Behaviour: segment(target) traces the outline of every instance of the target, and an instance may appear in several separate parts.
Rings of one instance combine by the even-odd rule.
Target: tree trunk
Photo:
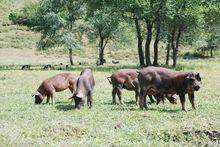
[[[152,30],[153,24],[152,24],[148,22],[147,21],[146,19],[147,30],[147,34],[145,46],[145,56],[146,60],[145,58],[146,62],[146,65],[149,66],[151,65],[150,54],[150,45],[152,37]]]
[[[143,39],[142,38],[140,24],[138,19],[135,15],[134,17],[135,23],[137,36],[138,42],[138,50],[139,60],[140,66],[144,66],[144,55],[142,47]]]
[[[166,65],[169,65],[169,61],[170,51],[170,47],[171,37],[169,32],[168,31],[167,38],[167,43],[166,52],[167,50],[166,57]]]
[[[175,54],[175,49],[176,51],[174,42],[175,40],[175,35],[176,29],[174,25],[172,30],[171,37],[171,45],[173,52],[173,66],[176,67],[174,66],[176,63],[175,64],[176,60],[175,57],[176,59]]]
[[[177,58],[179,43],[181,35],[181,26],[178,31],[177,37],[176,40],[176,46],[174,47],[173,58],[173,67],[176,67],[177,62]]]
[[[72,50],[72,48],[69,49],[69,54],[70,64],[73,65]]]
[[[210,48],[210,54],[212,58],[213,56],[213,47]]]
[[[105,63],[104,54],[104,50],[106,45],[108,41],[108,38],[104,44],[104,40],[106,39],[102,36],[102,27],[101,25],[98,29],[99,37],[100,41],[99,42],[99,56],[98,60],[96,64],[99,65],[103,65]]]
[[[161,30],[160,26],[161,28],[160,24],[161,26],[160,22],[161,23],[159,18],[157,18],[157,27],[155,40],[154,45],[154,60],[153,64],[154,66],[158,66],[158,45],[160,37],[160,28]]]
[[[99,48],[99,59],[98,63],[99,61],[98,65],[103,65],[105,63],[104,54],[104,41],[103,37],[100,37]]]

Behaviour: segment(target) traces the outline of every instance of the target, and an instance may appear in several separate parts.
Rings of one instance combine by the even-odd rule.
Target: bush
[[[14,12],[10,13],[9,18],[13,23],[14,24],[23,25],[31,27],[36,26],[39,24],[40,19],[39,15],[40,13],[40,9],[39,4],[30,4],[25,7],[19,12]]]

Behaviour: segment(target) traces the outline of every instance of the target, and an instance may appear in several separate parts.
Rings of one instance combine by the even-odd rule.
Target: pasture
[[[196,92],[195,98],[197,110],[192,110],[188,98],[186,104],[188,112],[182,112],[179,100],[177,105],[173,105],[166,101],[165,104],[150,104],[148,110],[140,110],[138,106],[134,104],[134,92],[123,90],[123,97],[126,102],[124,106],[111,104],[111,92],[112,88],[106,78],[111,74],[113,70],[105,71],[99,71],[94,68],[94,75],[96,83],[94,94],[94,108],[88,109],[86,105],[80,111],[74,109],[68,98],[71,96],[70,91],[66,90],[66,92],[56,93],[56,106],[49,104],[35,105],[33,96],[32,98],[30,93],[34,92],[42,81],[44,79],[60,72],[69,72],[79,74],[80,70],[62,71],[51,71],[33,70],[29,71],[13,70],[4,70],[0,71],[0,141],[0,146],[83,146],[101,146],[105,145],[110,146],[180,146],[204,145],[219,146],[219,135],[212,131],[220,131],[220,93],[219,89],[220,85],[220,70],[219,57],[205,60],[197,59],[194,60],[182,61],[182,64],[187,63],[190,67],[185,66],[181,67],[184,71],[192,70],[201,72],[204,76],[203,82],[203,86],[200,91]]]
[[[186,44],[180,40],[180,45],[178,53],[178,61],[176,70],[201,72],[204,76],[202,88],[195,95],[196,110],[192,110],[188,97],[186,95],[186,106],[187,112],[181,111],[181,105],[179,99],[177,105],[172,105],[166,100],[164,104],[148,104],[148,110],[141,110],[135,103],[135,97],[134,92],[123,90],[122,96],[125,101],[125,105],[120,105],[117,97],[117,105],[112,105],[112,87],[106,77],[108,77],[115,71],[122,68],[140,68],[137,49],[137,36],[135,31],[134,22],[129,22],[127,30],[125,30],[125,36],[117,41],[109,41],[105,50],[104,55],[107,62],[102,66],[96,66],[99,52],[98,47],[98,38],[94,41],[89,40],[88,36],[82,35],[82,46],[73,50],[73,65],[67,70],[57,70],[62,62],[64,67],[69,63],[68,49],[64,49],[62,45],[42,51],[37,50],[37,46],[42,34],[22,25],[15,25],[9,19],[10,12],[18,12],[30,4],[39,2],[39,0],[1,0],[0,3],[0,147],[15,146],[176,146],[220,146],[220,54],[219,50],[214,50],[214,57],[199,58],[194,56],[197,46],[190,46],[194,39],[199,41],[198,45],[204,45],[204,34],[210,34],[205,26],[205,32],[199,24],[191,25],[198,29],[191,32],[191,35],[201,32],[202,37],[198,35],[189,37],[190,43]],[[69,72],[78,75],[85,68],[91,68],[95,77],[94,104],[92,110],[85,106],[80,110],[75,109],[68,98],[72,95],[69,90],[58,93],[55,96],[56,105],[45,104],[46,99],[41,105],[34,105],[34,97],[31,96],[37,89],[43,80],[58,73]],[[158,63],[162,66],[171,68],[171,66],[165,66],[166,51],[167,43],[160,40],[158,50]],[[146,41],[146,26],[145,21],[141,20],[140,22],[143,35],[143,48]],[[42,66],[47,64],[56,65],[56,70],[42,70]],[[201,5],[194,6],[194,2],[187,1],[194,8],[199,8],[195,15],[201,11]],[[20,70],[22,65],[31,64],[31,70]],[[153,42],[151,42],[150,50],[151,60],[153,59]],[[216,16],[210,22],[217,23],[213,20],[218,20],[218,14],[213,12]],[[199,21],[194,22],[200,22],[204,15],[198,15]],[[136,2],[134,1],[126,1],[127,6],[134,5],[127,2]],[[156,30],[154,27],[152,37],[153,41]],[[120,61],[119,64],[112,64],[113,61]],[[170,65],[171,65],[172,50],[170,56]],[[125,17],[129,13],[123,11]],[[110,15],[106,14],[108,21]],[[181,3],[183,1],[172,1]],[[176,21],[171,20],[171,24]],[[204,20],[204,23],[210,21]],[[163,25],[168,23],[162,22]]]

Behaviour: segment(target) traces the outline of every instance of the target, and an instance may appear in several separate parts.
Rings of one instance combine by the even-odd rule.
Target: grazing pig
[[[198,91],[200,89],[201,85],[201,76],[199,73],[189,72],[185,72],[173,71],[165,68],[157,67],[147,67],[140,71],[138,78],[140,85],[140,103],[139,101],[140,108],[144,108],[143,107],[147,108],[145,95],[155,95],[158,97],[163,98],[164,95],[171,94],[175,94],[179,95],[183,111],[186,111],[185,106],[185,96],[186,92],[189,96],[189,99],[192,105],[192,108],[195,109],[194,98],[194,91]]]
[[[30,70],[30,65],[23,65],[21,68],[21,70]]]
[[[53,69],[52,65],[48,64],[44,66],[43,65],[43,70],[49,70]]]
[[[41,104],[45,96],[47,96],[47,104],[49,101],[51,96],[52,102],[52,104],[55,104],[55,100],[54,96],[55,92],[59,92],[67,89],[68,87],[73,94],[76,90],[76,86],[77,78],[75,75],[68,73],[62,73],[54,76],[43,81],[37,90],[32,96],[35,96],[35,104]]]
[[[77,81],[77,86],[76,91],[71,98],[73,98],[75,102],[75,108],[80,109],[83,104],[84,106],[84,102],[83,99],[86,95],[87,99],[87,104],[89,107],[90,108],[92,107],[93,99],[93,89],[95,85],[95,82],[91,69],[84,69],[81,73]]]
[[[140,91],[140,88],[139,83],[137,78],[138,76],[138,71],[135,69],[122,69],[115,72],[109,77],[106,78],[109,80],[110,84],[112,84],[113,88],[112,93],[112,103],[114,104],[116,103],[116,99],[115,98],[117,93],[117,95],[121,104],[124,104],[121,94],[122,94],[122,89],[125,89],[131,91],[135,91],[135,94],[136,104],[138,104],[139,95]],[[166,96],[169,101],[174,104],[176,103],[176,100],[173,95],[168,95],[170,96]],[[157,104],[160,104],[158,103],[162,100],[158,97],[154,96],[157,100]],[[150,94],[149,97],[152,103],[153,102],[154,102],[153,98]],[[162,99],[163,101],[164,103],[164,99]]]

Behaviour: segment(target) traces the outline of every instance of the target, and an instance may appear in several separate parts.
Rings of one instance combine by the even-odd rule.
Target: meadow
[[[219,136],[216,136],[212,131],[220,131],[220,104],[218,103],[220,99],[219,84],[220,76],[220,67],[218,58],[204,60],[192,60],[184,63],[194,65],[191,70],[201,72],[204,76],[202,89],[196,93],[196,110],[192,110],[189,102],[187,99],[187,108],[188,112],[182,112],[180,103],[173,105],[166,101],[165,104],[150,104],[148,110],[140,110],[138,106],[134,104],[134,93],[124,90],[123,97],[127,104],[123,106],[119,104],[115,105],[111,105],[111,86],[105,77],[111,75],[112,71],[99,71],[94,69],[94,73],[96,84],[94,94],[94,107],[91,109],[85,106],[80,111],[73,109],[73,106],[67,98],[71,96],[69,90],[56,94],[56,106],[49,104],[35,105],[33,96],[32,98],[30,93],[34,92],[42,81],[44,79],[60,72],[69,72],[79,74],[80,70],[62,71],[50,71],[34,70],[30,71],[12,70],[4,70],[0,71],[0,140],[1,146],[73,146],[101,146],[105,145],[110,146],[180,146],[204,145],[219,146]],[[186,68],[182,70],[188,71],[189,69]],[[207,135],[209,133],[212,135]]]
[[[163,104],[149,104],[148,110],[140,110],[139,106],[135,105],[135,101],[134,92],[124,90],[122,96],[127,103],[124,105],[120,105],[117,98],[118,105],[111,104],[112,100],[111,92],[112,87],[106,78],[119,68],[139,68],[137,64],[138,62],[136,44],[130,45],[123,45],[110,42],[106,49],[105,56],[107,63],[103,66],[96,66],[95,64],[98,57],[98,50],[97,46],[89,44],[87,40],[84,40],[85,47],[80,49],[76,49],[73,54],[74,64],[69,70],[54,70],[46,71],[42,70],[43,65],[50,64],[59,66],[60,63],[69,64],[68,51],[61,48],[55,48],[45,51],[37,51],[36,44],[40,37],[39,33],[33,32],[26,27],[14,25],[11,25],[8,19],[9,12],[21,9],[29,0],[2,0],[0,3],[0,146],[219,146],[220,144],[220,73],[220,52],[216,50],[214,58],[188,58],[184,59],[183,56],[186,52],[194,52],[191,47],[182,47],[179,51],[179,56],[178,65],[175,70],[190,71],[201,72],[204,76],[203,83],[203,87],[195,94],[196,110],[192,110],[189,100],[186,98],[186,104],[187,112],[182,112],[179,100],[177,105],[172,105],[167,101]],[[69,98],[72,94],[67,90],[56,94],[56,105],[47,104],[35,105],[32,95],[43,80],[58,73],[69,72],[78,75],[85,68],[92,68],[96,83],[94,93],[94,106],[91,110],[86,106],[79,110],[75,110]],[[159,52],[159,63],[163,66],[165,55],[165,45],[160,43]],[[20,70],[21,66],[26,64],[31,64],[31,70],[24,71]],[[110,62],[113,60],[120,60],[119,64],[115,65]],[[132,36],[135,42],[135,36]],[[31,0],[34,2],[39,0]]]

